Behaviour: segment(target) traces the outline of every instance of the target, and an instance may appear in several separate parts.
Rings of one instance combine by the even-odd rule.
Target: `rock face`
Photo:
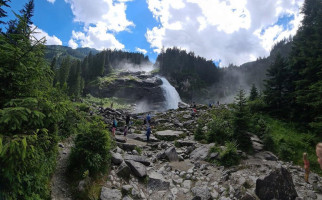
[[[157,131],[155,134],[156,137],[161,140],[172,141],[173,141],[183,136],[184,134],[184,132],[182,131],[166,130],[162,131]]]
[[[148,166],[150,165],[150,161],[144,156],[132,155],[125,155],[124,158],[126,160],[133,160],[133,161],[141,163],[147,166]]]
[[[152,104],[157,103],[164,102],[163,92],[160,86],[162,85],[162,81],[160,78],[150,75],[145,75],[139,72],[135,73],[128,72],[126,73],[122,73],[114,77],[105,78],[105,81],[103,77],[101,81],[102,82],[90,84],[84,89],[85,93],[90,94],[95,97],[104,98],[115,97],[134,101],[133,103],[137,101],[145,101]]]
[[[123,161],[122,155],[118,153],[111,152],[112,159],[111,157],[111,159],[114,164],[118,165],[122,163]]]
[[[190,157],[193,160],[205,160],[207,157],[210,149],[213,145],[214,144],[210,144],[208,145],[204,145],[198,148],[191,152]]]
[[[281,167],[272,172],[267,176],[263,179],[257,179],[256,184],[256,188],[255,192],[258,197],[262,200],[280,199],[283,200],[293,200],[298,196],[290,173],[287,169]]]
[[[100,197],[101,200],[120,200],[122,198],[122,194],[120,190],[116,189],[111,189],[106,187],[102,187],[102,189]]]
[[[131,160],[127,160],[125,161],[126,163],[130,168],[134,175],[140,178],[145,177],[147,175],[147,171],[145,165],[142,164]]]
[[[171,162],[175,161],[179,161],[179,158],[177,153],[175,147],[172,147],[168,148],[165,152],[166,158]]]
[[[127,164],[123,161],[119,167],[118,168],[116,174],[121,177],[127,179],[131,178],[130,177],[131,170]]]
[[[157,191],[164,190],[168,190],[170,186],[170,182],[164,180],[163,176],[160,174],[155,172],[151,172],[149,175],[149,180],[147,186],[148,190]]]
[[[207,187],[195,187],[191,189],[192,193],[194,194],[194,198],[192,199],[197,200],[207,200],[211,199],[211,195]]]

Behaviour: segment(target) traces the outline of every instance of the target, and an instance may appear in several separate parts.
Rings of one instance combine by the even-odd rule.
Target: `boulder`
[[[126,163],[130,168],[134,175],[140,178],[145,177],[147,175],[147,171],[145,165],[141,164],[141,163],[130,160],[127,160],[125,161]]]
[[[122,143],[126,143],[126,141],[124,137],[116,136],[115,139],[116,141]]]
[[[123,161],[122,155],[118,153],[111,152],[112,159],[111,157],[111,159],[114,164],[118,165],[122,163]]]
[[[133,187],[130,185],[123,185],[122,188],[122,194],[125,195],[130,195],[132,191]]]
[[[175,147],[171,147],[169,148],[165,151],[165,155],[167,159],[171,162],[175,161],[179,161],[179,158],[177,153]]]
[[[183,102],[179,102],[178,105],[179,108],[181,109],[185,109],[190,107],[189,104],[187,104]]]
[[[208,187],[204,186],[206,187],[195,187],[191,189],[192,192],[194,196],[193,199],[197,200],[198,199],[203,200],[207,200],[211,199],[211,194],[208,189]]]
[[[290,173],[287,169],[281,167],[272,172],[267,176],[262,179],[257,179],[255,192],[258,197],[262,200],[280,199],[287,200],[293,200],[298,196]]]
[[[124,160],[132,160],[143,164],[147,166],[151,165],[150,164],[150,162],[147,157],[143,156],[135,155],[127,155],[127,153],[124,157]]]
[[[184,122],[183,126],[185,127],[189,126],[194,123],[194,120],[189,120],[185,122]]]
[[[207,158],[210,148],[215,144],[210,144],[208,145],[203,145],[200,147],[191,152],[190,156],[190,160],[191,159],[196,161],[197,160],[205,160]]]
[[[165,130],[163,131],[157,131],[155,134],[156,137],[161,140],[172,141],[173,141],[184,136],[184,132],[180,131],[169,130]]]
[[[125,151],[131,151],[135,149],[136,145],[135,144],[131,144],[125,143],[116,142],[117,146],[124,150]]]
[[[120,177],[127,179],[131,178],[130,177],[131,170],[127,164],[123,161],[119,167],[118,168],[116,172],[116,174]]]
[[[170,188],[170,182],[166,181],[165,180],[162,174],[156,172],[153,172],[149,173],[149,179],[147,185],[147,189],[150,190],[154,191],[167,190]]]
[[[120,190],[116,189],[111,189],[106,187],[102,187],[100,198],[102,200],[118,200],[122,199],[122,194]]]
[[[192,146],[196,144],[196,142],[195,141],[187,140],[177,140],[177,144],[178,143],[180,147],[187,146]]]
[[[260,159],[265,160],[277,161],[278,159],[278,157],[272,153],[268,151],[262,151],[264,152],[260,152],[256,154],[255,153],[255,157]]]

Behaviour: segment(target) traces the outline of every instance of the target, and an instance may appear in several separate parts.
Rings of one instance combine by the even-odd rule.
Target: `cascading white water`
[[[162,89],[165,97],[166,102],[165,103],[165,109],[176,109],[178,108],[178,104],[181,100],[179,95],[175,88],[169,83],[167,79],[163,77],[158,77],[162,80],[163,84],[161,86]]]

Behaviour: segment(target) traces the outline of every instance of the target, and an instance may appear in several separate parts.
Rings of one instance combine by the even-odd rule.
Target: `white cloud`
[[[72,48],[72,49],[76,49],[78,46],[78,44],[72,39],[70,39],[68,43],[68,46]]]
[[[102,23],[100,23],[95,26],[89,26],[87,30],[85,32],[87,33],[73,31],[71,40],[69,42],[69,46],[75,46],[77,45],[74,45],[79,43],[81,47],[89,47],[101,50],[108,48],[115,49],[123,49],[124,45],[119,42],[115,37],[113,34],[109,33],[108,32],[106,25]]]
[[[55,0],[46,0],[49,2],[53,4],[54,4]]]
[[[159,21],[161,25],[148,29],[145,36],[151,47],[156,52],[160,52],[162,46],[166,48],[176,46],[191,51],[208,59],[218,60],[222,60],[222,64],[226,67],[229,63],[240,64],[249,61],[254,60],[254,58],[267,56],[273,44],[296,33],[301,20],[301,16],[299,7],[302,6],[304,0],[272,0],[268,1],[262,0],[184,0],[176,1],[175,6],[172,0],[147,0],[149,10],[151,11],[155,19]],[[289,24],[290,29],[284,29],[282,25],[276,24],[279,18],[286,15],[295,17]]]
[[[39,40],[45,37],[46,39],[46,43],[44,44],[49,45],[62,45],[62,41],[54,35],[53,36],[49,36],[47,32],[46,32],[41,29],[35,27],[37,26],[33,25],[32,24],[32,29],[35,29],[35,31],[33,35],[35,38]]]
[[[146,54],[147,52],[147,50],[136,47],[135,51],[137,51],[141,53]]]
[[[70,41],[70,46],[77,44],[83,47],[91,47],[99,49],[110,48],[122,49],[125,46],[119,42],[115,37],[115,33],[123,31],[129,31],[129,27],[134,26],[134,23],[128,20],[127,21],[125,10],[126,12],[126,2],[131,1],[129,0],[65,0],[65,2],[70,3],[72,11],[74,15],[74,21],[84,23],[84,30],[81,32],[77,32],[73,31],[71,40]]]

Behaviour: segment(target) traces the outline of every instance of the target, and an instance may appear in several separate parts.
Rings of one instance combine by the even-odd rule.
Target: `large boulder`
[[[121,164],[123,161],[122,155],[118,153],[111,152],[112,159],[111,157],[112,163],[113,163],[117,165]]]
[[[208,187],[204,186],[206,187],[195,187],[191,189],[192,192],[194,196],[193,200],[207,200],[211,199],[211,194],[209,190],[208,191]]]
[[[147,157],[143,156],[135,155],[125,155],[124,158],[126,160],[131,160],[144,164],[144,165],[149,166],[150,164],[150,162]]]
[[[102,200],[120,200],[122,198],[122,194],[120,190],[116,189],[111,189],[106,187],[102,187],[100,198]]]
[[[161,140],[172,141],[173,141],[180,138],[184,136],[184,132],[182,131],[166,130],[162,131],[158,131],[155,133],[155,137]]]
[[[164,190],[168,190],[170,187],[170,182],[166,181],[165,180],[163,176],[159,173],[155,172],[151,172],[150,174],[149,172],[149,179],[147,185],[148,190],[157,191]]]
[[[203,145],[200,147],[191,152],[190,156],[190,160],[191,159],[196,161],[197,160],[205,160],[207,158],[210,148],[215,144],[210,144],[208,145]]]
[[[125,151],[130,151],[134,150],[137,145],[133,144],[123,143],[116,142],[117,146],[124,150]]]
[[[257,179],[255,192],[258,197],[262,200],[280,199],[283,200],[293,200],[298,196],[290,173],[287,169],[281,167],[270,173],[269,175],[262,179]]]
[[[177,140],[177,142],[180,147],[187,146],[192,146],[196,144],[196,142],[191,140]]]
[[[171,147],[169,148],[165,151],[165,155],[167,159],[171,162],[175,161],[179,161],[179,158],[177,153],[175,147]]]
[[[185,109],[190,107],[190,105],[183,102],[179,102],[178,105],[179,108],[181,109]]]
[[[140,178],[145,177],[147,175],[147,171],[145,165],[141,164],[141,163],[130,160],[127,160],[125,161],[126,163],[130,168],[134,175]]]
[[[116,174],[120,177],[127,179],[131,178],[130,177],[131,170],[127,164],[123,161],[119,167],[118,168],[116,172]]]

